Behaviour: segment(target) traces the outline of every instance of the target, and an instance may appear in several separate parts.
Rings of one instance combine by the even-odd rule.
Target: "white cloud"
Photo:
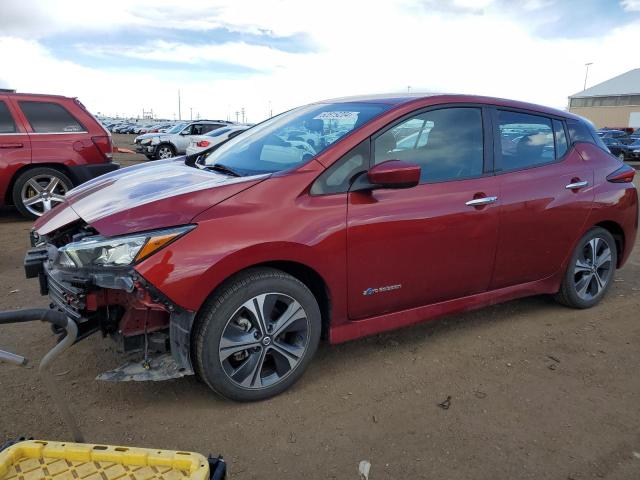
[[[173,0],[115,0],[98,15],[86,2],[72,0],[64,7],[42,1],[26,0],[36,22],[8,32],[0,18],[0,58],[13,68],[0,70],[0,83],[24,91],[59,93],[78,97],[94,112],[137,114],[148,108],[169,119],[177,110],[177,89],[182,91],[183,118],[190,108],[208,118],[225,118],[244,106],[251,121],[259,121],[267,114],[270,100],[275,112],[318,99],[365,93],[416,90],[474,93],[525,100],[563,108],[569,95],[581,89],[584,76],[584,62],[591,61],[590,86],[639,65],[620,45],[636,45],[640,39],[639,23],[603,32],[599,37],[584,39],[544,39],[531,32],[528,18],[515,18],[491,6],[492,0],[456,0],[453,12],[438,7],[440,2],[405,0],[378,2],[331,0],[309,3],[298,0],[262,1],[217,0],[204,3],[176,5]],[[155,40],[114,50],[109,44],[93,46],[93,55],[104,61],[104,67],[91,68],[55,58],[37,39],[54,32],[115,31],[122,29],[179,27],[199,31],[222,26],[234,31],[280,35],[306,34],[317,48],[311,53],[288,53],[272,48],[235,41],[219,44]],[[223,62],[257,69],[261,73],[209,77],[192,68],[207,62]],[[183,62],[184,70],[163,70],[145,67],[144,59]],[[114,54],[139,61],[138,68],[117,68],[108,63]],[[527,0],[528,10],[543,9],[553,15],[551,0]],[[28,36],[29,28],[39,31],[39,35]],[[40,16],[50,19],[41,27]],[[487,8],[480,16],[475,10]],[[12,6],[14,18],[20,17]]]
[[[627,11],[640,11],[640,0],[621,0],[621,4],[623,8]]]

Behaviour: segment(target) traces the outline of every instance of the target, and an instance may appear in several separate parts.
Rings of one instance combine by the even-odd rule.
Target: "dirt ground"
[[[265,402],[239,405],[218,398],[193,377],[162,383],[102,383],[94,380],[95,375],[120,364],[112,342],[95,335],[73,347],[53,368],[89,442],[222,453],[230,464],[231,479],[321,478],[358,479],[357,466],[362,459],[371,462],[370,479],[640,479],[640,245],[636,249],[602,304],[582,312],[561,307],[545,296],[516,301],[337,346],[324,345],[302,380],[285,394]],[[38,379],[36,369],[0,365],[0,441],[22,435],[46,439],[68,439],[68,432]],[[38,293],[37,281],[24,279],[22,264],[30,224],[11,209],[0,210],[0,309],[48,305]],[[35,323],[0,327],[0,347],[39,360],[55,339],[44,325]],[[118,155],[121,163],[137,162],[137,157]],[[450,396],[450,409],[438,405]]]

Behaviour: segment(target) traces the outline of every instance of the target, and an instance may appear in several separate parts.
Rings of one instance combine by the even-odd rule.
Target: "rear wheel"
[[[595,227],[585,234],[578,244],[572,256],[560,289],[556,297],[559,302],[574,308],[588,308],[593,306],[601,300],[612,284],[617,261],[617,252],[614,238],[608,231],[600,227]]]
[[[64,196],[73,186],[72,182],[66,175],[59,171],[51,168],[41,167],[30,169],[23,173],[17,178],[13,188],[12,196],[14,204],[21,214],[25,217],[35,219],[42,215],[64,201]]]
[[[214,391],[227,398],[238,401],[252,401],[265,399],[285,391],[300,378],[317,349],[320,337],[321,321],[319,307],[313,295],[305,285],[295,278],[281,271],[269,268],[258,268],[245,271],[227,282],[203,308],[195,334],[195,363],[199,375]]]
[[[618,154],[617,157],[620,161],[624,162],[625,160],[625,154],[622,152]]]

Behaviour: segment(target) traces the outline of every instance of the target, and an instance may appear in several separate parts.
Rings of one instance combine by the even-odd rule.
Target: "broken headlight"
[[[70,243],[62,247],[58,251],[57,265],[64,268],[75,268],[108,266],[113,267],[129,265],[144,259],[194,228],[194,224],[170,229],[110,238],[100,236],[88,237],[80,241]]]

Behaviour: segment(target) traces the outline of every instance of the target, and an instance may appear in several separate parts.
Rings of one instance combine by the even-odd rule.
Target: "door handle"
[[[18,148],[22,148],[24,144],[20,143],[0,143],[0,149]]]
[[[573,182],[566,185],[565,188],[571,190],[580,189],[585,187],[589,185],[589,181],[576,181],[578,182]]]
[[[489,204],[493,203],[497,201],[497,197],[495,196],[487,196],[489,197],[485,197],[473,199],[466,202],[465,205],[470,206],[480,206]]]

